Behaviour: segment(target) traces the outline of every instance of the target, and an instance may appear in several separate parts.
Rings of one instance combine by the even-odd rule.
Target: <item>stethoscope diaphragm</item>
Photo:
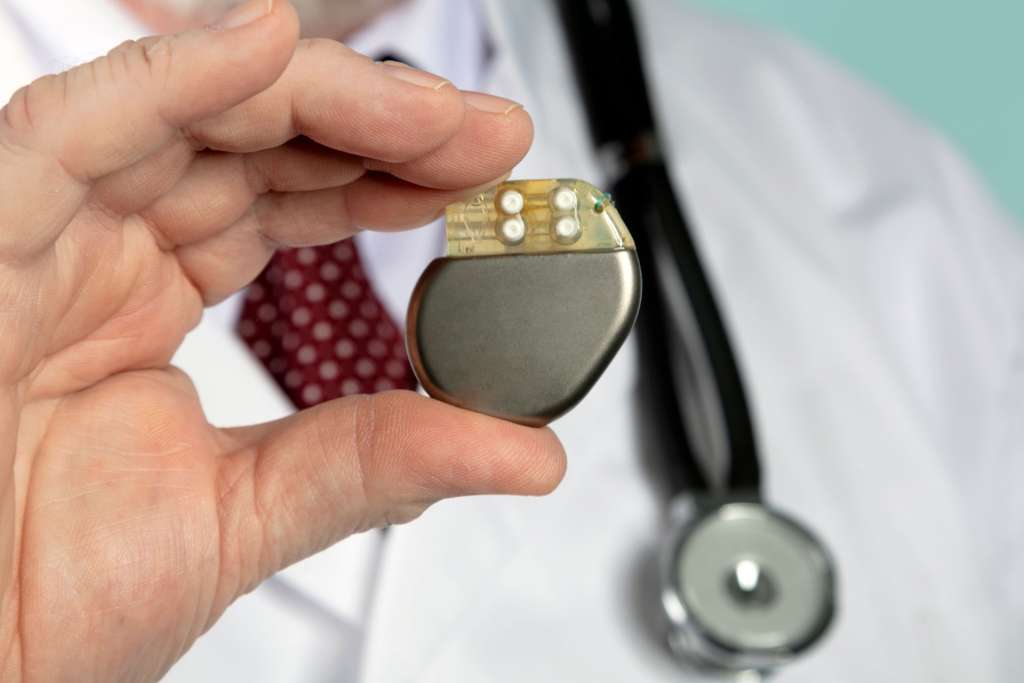
[[[669,645],[677,655],[713,669],[732,671],[768,671],[778,668],[818,642],[827,630],[835,614],[835,576],[832,562],[823,546],[811,532],[791,518],[752,500],[733,499],[689,504],[689,513],[677,520],[666,539],[662,555],[662,606],[667,620]]]

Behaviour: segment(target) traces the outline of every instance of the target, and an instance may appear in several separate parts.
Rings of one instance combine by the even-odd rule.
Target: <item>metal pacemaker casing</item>
[[[453,204],[446,211],[447,256],[433,261],[421,276],[410,302],[407,329],[408,352],[417,377],[429,395],[461,407],[532,426],[543,426],[575,406],[596,382],[628,335],[639,310],[641,287],[640,265],[633,240],[608,196],[590,184],[572,179],[510,181],[465,202]]]
[[[628,334],[639,308],[641,279],[635,251],[620,250],[611,252],[575,252],[435,260],[428,268],[413,294],[409,316],[409,352],[416,374],[430,395],[472,410],[534,426],[543,425],[565,413],[587,393],[610,362]]]

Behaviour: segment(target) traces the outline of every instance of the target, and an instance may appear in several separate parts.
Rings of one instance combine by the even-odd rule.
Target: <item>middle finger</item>
[[[203,144],[221,151],[248,152],[275,147],[300,134],[304,135],[328,147],[355,155],[397,163],[417,158],[442,145],[458,131],[466,114],[462,94],[443,78],[405,67],[377,63],[337,42],[324,40],[301,41],[284,75],[267,90],[219,115],[189,127],[189,134]]]

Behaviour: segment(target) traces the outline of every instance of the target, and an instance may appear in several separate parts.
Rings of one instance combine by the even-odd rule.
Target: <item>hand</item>
[[[43,79],[18,92],[0,115],[0,678],[7,682],[151,681],[160,677],[233,600],[279,569],[357,531],[412,519],[439,498],[476,493],[542,494],[554,488],[565,470],[562,449],[550,431],[525,428],[456,409],[404,391],[338,400],[272,424],[223,431],[207,424],[188,378],[168,365],[173,353],[206,306],[242,287],[259,273],[276,247],[334,242],[353,234],[356,225],[388,229],[424,224],[451,202],[504,175],[527,149],[532,132],[529,116],[503,101],[460,92],[439,78],[399,66],[377,64],[333,42],[297,42],[297,19],[285,0],[252,0],[219,27],[125,44],[91,64]]]

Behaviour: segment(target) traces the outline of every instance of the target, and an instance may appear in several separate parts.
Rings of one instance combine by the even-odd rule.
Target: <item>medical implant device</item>
[[[446,212],[447,255],[432,262],[421,277],[410,302],[407,329],[409,354],[418,379],[429,395],[461,407],[532,426],[542,426],[570,410],[589,391],[624,341],[637,316],[641,289],[640,267],[634,242],[608,195],[584,181],[569,179],[509,181],[466,202],[450,205]]]

